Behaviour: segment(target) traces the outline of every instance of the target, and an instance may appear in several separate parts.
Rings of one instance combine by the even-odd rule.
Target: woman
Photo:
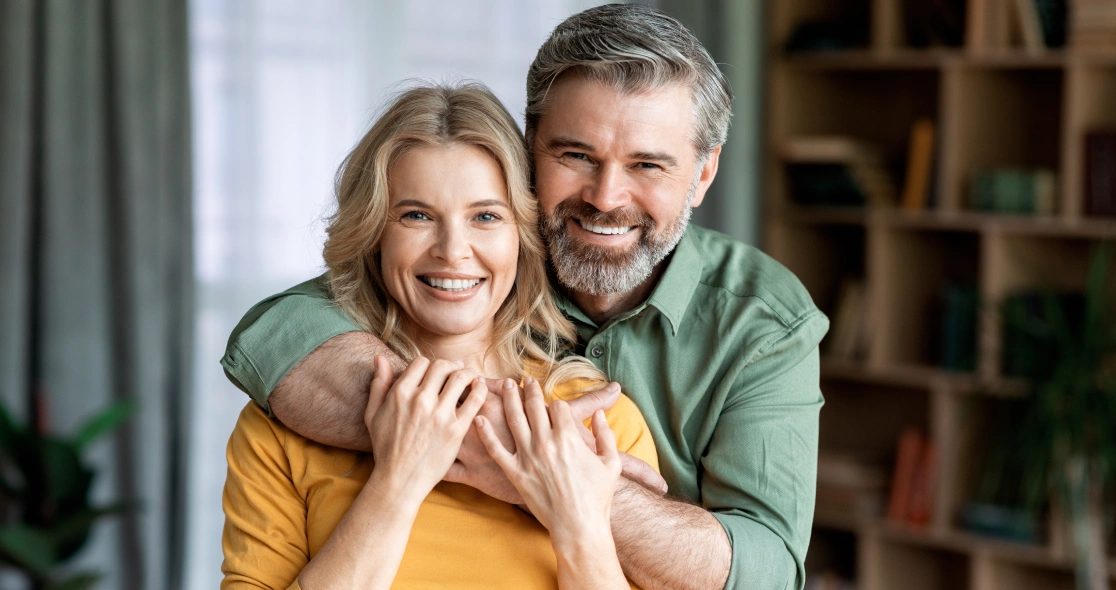
[[[563,400],[600,385],[605,376],[578,356],[555,362],[577,335],[551,300],[534,200],[527,184],[528,162],[522,136],[497,99],[481,86],[415,88],[399,96],[346,159],[338,179],[338,211],[332,219],[324,251],[330,286],[337,302],[365,329],[376,334],[411,364],[393,381],[385,359],[378,359],[365,418],[375,458],[314,443],[268,419],[254,403],[246,407],[229,442],[225,508],[223,588],[501,588],[626,588],[609,529],[609,505],[620,470],[617,448],[657,465],[647,425],[631,402],[622,396],[610,412],[592,417],[597,454],[587,449]],[[490,453],[519,491],[532,515],[466,486],[442,482],[468,429],[475,424]],[[480,377],[506,377],[504,401],[517,451],[505,448],[478,412],[488,390]],[[521,403],[514,381],[525,385]],[[547,408],[544,395],[556,400]]]

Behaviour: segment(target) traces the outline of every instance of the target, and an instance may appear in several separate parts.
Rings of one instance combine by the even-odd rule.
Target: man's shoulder
[[[705,297],[709,297],[730,309],[723,310],[729,314],[744,307],[763,306],[786,328],[791,328],[809,318],[820,314],[812,298],[799,279],[786,267],[758,249],[716,231],[691,225],[691,238],[701,254],[702,266],[699,288],[705,291]]]

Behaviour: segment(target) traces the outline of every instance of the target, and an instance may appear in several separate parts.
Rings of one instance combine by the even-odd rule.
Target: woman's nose
[[[470,257],[472,253],[472,246],[469,239],[468,229],[455,223],[441,225],[432,253],[434,256],[449,263],[454,263]]]

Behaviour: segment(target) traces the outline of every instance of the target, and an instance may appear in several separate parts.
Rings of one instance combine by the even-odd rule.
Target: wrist
[[[373,469],[373,472],[365,484],[365,491],[376,498],[384,505],[389,505],[398,510],[417,513],[419,506],[431,490],[420,490],[414,486],[414,479],[399,476],[386,469]]]
[[[575,557],[598,554],[603,551],[607,553],[616,553],[610,525],[606,517],[588,526],[557,528],[551,531],[552,544],[557,555],[566,556],[576,562]]]

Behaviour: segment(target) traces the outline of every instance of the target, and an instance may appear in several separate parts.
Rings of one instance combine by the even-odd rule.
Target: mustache
[[[619,208],[608,211],[601,211],[592,205],[577,197],[573,197],[562,202],[557,205],[551,218],[555,221],[563,221],[574,218],[593,225],[608,226],[640,226],[650,228],[654,227],[654,220],[645,212],[632,207]]]

